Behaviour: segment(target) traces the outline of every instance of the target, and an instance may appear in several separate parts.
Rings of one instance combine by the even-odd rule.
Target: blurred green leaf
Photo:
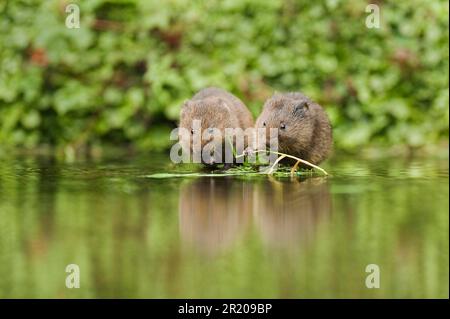
[[[141,148],[156,146],[161,149],[168,146],[167,128],[176,126],[181,103],[203,87],[220,86],[241,97],[255,115],[259,114],[265,99],[275,91],[301,91],[323,105],[330,116],[335,133],[336,148],[355,151],[366,144],[380,143],[390,145],[403,144],[415,147],[448,140],[449,102],[448,90],[449,46],[448,2],[442,0],[402,2],[391,0],[381,2],[382,26],[379,30],[364,27],[366,2],[325,0],[310,2],[271,0],[188,1],[180,0],[161,2],[138,0],[115,1],[103,0],[80,2],[81,29],[65,28],[64,2],[31,0],[26,2],[12,1],[2,7],[0,47],[0,138],[5,144],[34,146],[44,143],[52,143],[63,148],[72,143],[125,143]]]

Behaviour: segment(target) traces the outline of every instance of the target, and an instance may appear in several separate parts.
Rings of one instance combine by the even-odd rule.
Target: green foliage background
[[[16,1],[0,0],[0,145],[34,147],[41,145],[52,145],[62,148],[80,149],[90,145],[128,144],[141,149],[162,149],[170,145],[169,132],[176,125],[181,103],[199,89],[212,85],[228,89],[244,100],[256,117],[265,99],[275,91],[300,90],[323,105],[333,121],[336,149],[353,150],[366,145],[406,145],[413,148],[448,140],[449,100],[449,64],[448,1],[376,1],[381,9],[381,29],[369,29],[365,27],[367,1],[348,1],[240,0],[206,1],[177,0],[167,1],[141,0],[114,1],[102,0],[76,1],[81,10],[81,29],[69,29],[65,27],[67,1]]]

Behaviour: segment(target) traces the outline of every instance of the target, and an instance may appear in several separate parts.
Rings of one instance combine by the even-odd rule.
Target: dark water
[[[101,297],[175,298],[196,297],[285,297],[289,298],[328,297],[380,298],[449,297],[449,180],[448,159],[391,159],[387,160],[333,159],[324,166],[333,176],[301,179],[238,176],[153,179],[146,176],[153,173],[188,170],[167,164],[167,157],[150,155],[146,157],[129,158],[65,164],[43,157],[2,157],[0,167],[0,297],[40,297],[44,298]],[[67,264],[80,265],[80,289],[68,289],[65,285]],[[377,264],[380,270],[380,289],[368,289],[365,284],[367,264]]]

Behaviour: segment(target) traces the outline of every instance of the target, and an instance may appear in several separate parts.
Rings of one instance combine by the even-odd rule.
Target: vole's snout
[[[206,145],[203,150],[202,163],[209,166],[213,166],[217,164],[218,162],[216,158],[216,149],[215,147],[210,145]]]
[[[202,160],[202,163],[207,166],[209,167],[213,167],[217,165],[219,163],[213,158],[209,158],[211,159]]]
[[[216,164],[215,163],[215,151],[216,150],[212,149],[210,151],[209,157],[210,156],[209,160],[209,164],[212,165]]]

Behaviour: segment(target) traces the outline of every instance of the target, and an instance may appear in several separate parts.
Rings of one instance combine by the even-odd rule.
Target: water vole
[[[332,129],[327,115],[321,106],[311,100],[301,93],[296,92],[292,93],[279,93],[275,94],[265,102],[262,112],[255,123],[257,128],[278,128],[278,148],[279,152],[286,153],[301,158],[314,164],[318,164],[327,158],[332,148]],[[267,130],[266,137],[266,144],[269,144],[269,130]],[[263,148],[266,146],[259,143],[259,148]]]
[[[222,89],[214,87],[210,87],[201,90],[192,97],[191,99],[184,103],[180,113],[180,127],[188,130],[193,135],[196,133],[202,134],[204,130],[208,130],[215,129],[219,131],[224,138],[225,134],[225,129],[229,128],[233,129],[240,128],[243,130],[253,127],[254,123],[250,112],[242,101],[232,94]],[[202,160],[203,164],[212,164],[223,163],[225,159],[225,155],[224,149],[227,145],[227,141],[222,138],[222,159],[215,156],[206,162]],[[201,151],[211,140],[211,138],[205,138],[201,137]],[[194,126],[194,120],[200,121],[201,132],[197,132]],[[189,147],[194,153],[199,150],[193,149],[193,137],[189,141]]]

